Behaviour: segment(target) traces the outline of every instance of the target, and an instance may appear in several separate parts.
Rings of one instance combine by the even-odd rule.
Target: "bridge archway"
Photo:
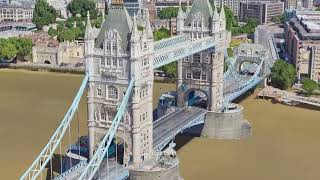
[[[253,60],[249,59],[244,59],[246,60],[243,60],[238,63],[237,70],[239,73],[240,74],[246,74],[253,75],[256,71],[258,67],[260,62],[258,61]]]
[[[210,108],[209,107],[209,96],[207,92],[201,89],[195,89],[194,88],[187,90],[184,94],[184,98],[185,106],[193,106],[200,107],[206,109]]]
[[[45,59],[44,64],[50,64],[52,63],[48,60],[46,60]]]

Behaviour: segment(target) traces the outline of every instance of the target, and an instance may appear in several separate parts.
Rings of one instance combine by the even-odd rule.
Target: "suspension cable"
[[[50,164],[50,176],[52,180],[53,178],[53,173],[52,169],[53,169],[52,163],[52,159],[51,157]]]
[[[59,147],[60,151],[60,175],[63,173],[62,170],[63,172],[62,167],[62,153],[61,148],[62,150],[61,146],[62,142],[61,140]]]
[[[68,142],[69,140],[68,144],[71,145],[71,136],[70,127],[70,123],[68,126]],[[72,161],[70,155],[69,158],[69,162],[70,168],[68,169],[72,168]]]
[[[77,118],[77,127],[78,125],[77,129],[78,133],[77,131],[78,146],[78,154],[79,162],[81,157],[80,156],[81,143],[80,145],[80,128],[79,113],[79,109],[77,109],[77,116],[76,114]]]

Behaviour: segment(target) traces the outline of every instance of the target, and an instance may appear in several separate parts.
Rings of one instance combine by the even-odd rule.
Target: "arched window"
[[[114,86],[108,86],[108,98],[115,99],[119,98],[118,97],[118,89]]]
[[[101,116],[101,121],[106,121],[107,119],[107,113],[105,108],[103,106],[101,109],[101,113],[100,118]]]
[[[113,50],[116,50],[117,48],[117,42],[113,42],[112,47]]]

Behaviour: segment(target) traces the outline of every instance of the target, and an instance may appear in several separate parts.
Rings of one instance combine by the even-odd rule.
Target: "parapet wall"
[[[160,170],[148,170],[134,169],[130,169],[130,173],[129,179],[132,180],[184,180],[180,177],[179,170],[179,166],[177,163],[177,165],[173,167]]]

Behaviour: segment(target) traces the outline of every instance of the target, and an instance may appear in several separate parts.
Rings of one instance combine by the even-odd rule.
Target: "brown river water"
[[[253,94],[241,102],[245,109],[245,116],[251,123],[253,127],[253,136],[245,140],[239,141],[228,141],[186,137],[180,136],[176,138],[177,145],[182,147],[177,151],[180,159],[180,173],[185,180],[236,180],[320,180],[320,109],[291,107],[272,103],[266,100],[257,100]],[[17,179],[26,169],[36,157],[52,135],[70,104],[81,82],[82,76],[78,75],[10,70],[0,70],[0,118],[1,122],[0,129],[1,144],[0,149],[0,179],[8,180]],[[79,129],[80,134],[86,134],[86,109],[85,98],[83,98],[76,118],[70,128]],[[155,84],[154,91],[155,99],[162,92],[175,89],[173,84]],[[71,141],[73,142],[79,131],[75,132],[71,131],[70,139],[65,137],[62,149]]]

